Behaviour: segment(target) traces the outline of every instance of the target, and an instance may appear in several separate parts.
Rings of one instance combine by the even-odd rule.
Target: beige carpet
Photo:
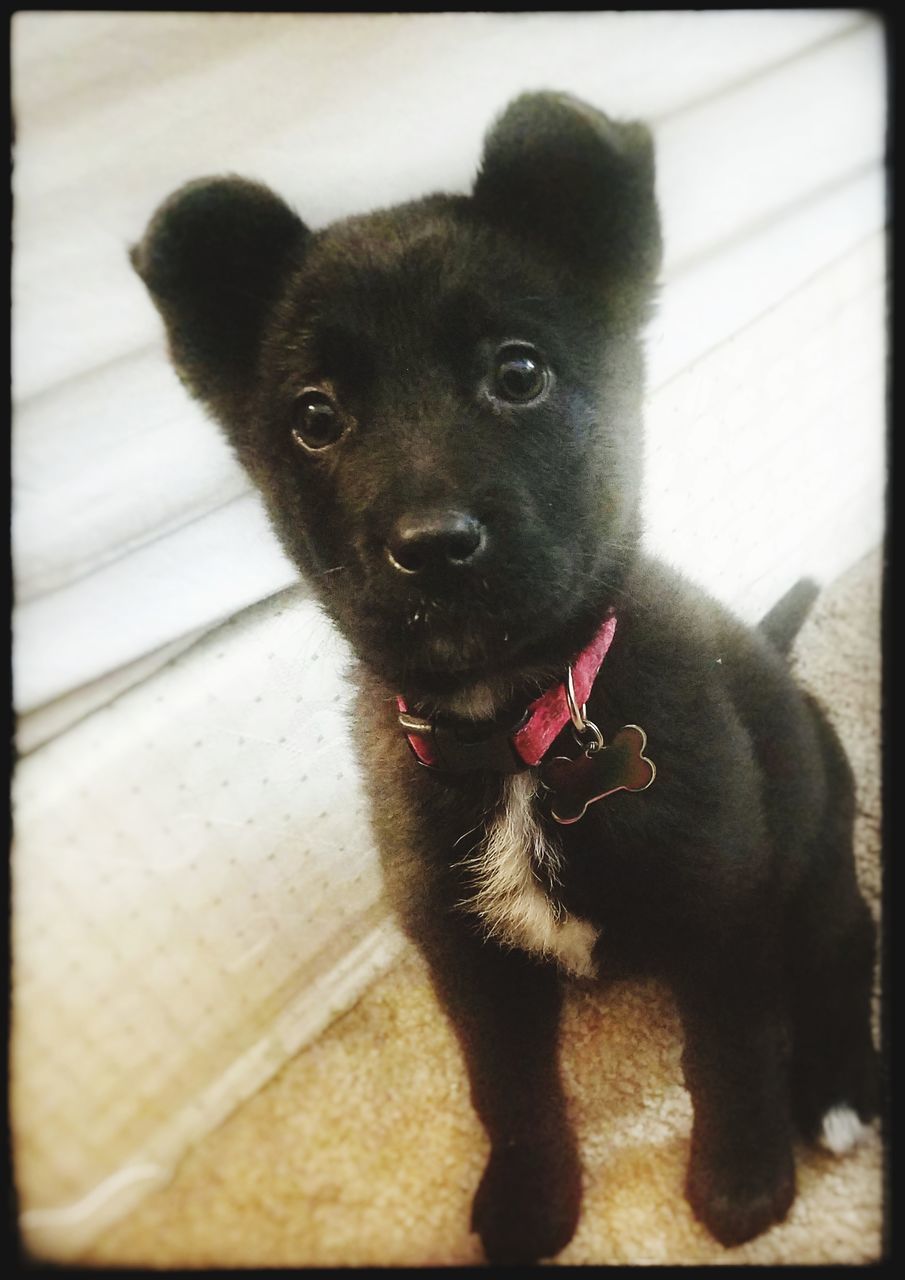
[[[168,1188],[153,1195],[83,1256],[83,1263],[160,1266],[469,1265],[482,1260],[477,1240],[468,1231],[470,1200],[485,1161],[487,1142],[471,1111],[456,1045],[435,1004],[420,960],[409,952],[399,966],[189,1156]],[[655,984],[634,982],[599,995],[576,991],[568,1004],[563,1067],[585,1160],[585,1200],[579,1231],[557,1262],[576,1264],[633,1263],[864,1264],[881,1258],[883,1158],[878,1132],[842,1160],[803,1148],[799,1151],[797,1200],[787,1222],[745,1246],[726,1252],[694,1221],[682,1195],[691,1109],[681,1082],[679,1028],[669,997]],[[858,862],[862,885],[878,914],[880,877],[879,634],[879,555],[859,564],[821,597],[798,642],[797,663],[802,680],[822,698],[842,735],[859,780]]]

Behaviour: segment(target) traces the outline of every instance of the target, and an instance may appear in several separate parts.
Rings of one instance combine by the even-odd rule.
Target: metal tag
[[[618,731],[609,745],[587,750],[577,758],[557,757],[547,763],[541,770],[541,782],[549,791],[548,803],[551,816],[559,823],[565,825],[575,823],[583,817],[588,806],[619,790],[640,791],[650,786],[657,774],[653,762],[643,755],[647,742],[645,731],[636,725],[628,725]]]

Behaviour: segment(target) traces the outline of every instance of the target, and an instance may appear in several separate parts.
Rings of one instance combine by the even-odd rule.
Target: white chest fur
[[[505,944],[549,956],[572,974],[588,977],[595,976],[592,953],[599,932],[589,922],[569,914],[548,892],[536,869],[541,867],[547,880],[555,886],[562,855],[556,839],[548,837],[538,821],[535,805],[537,786],[535,776],[527,772],[505,777],[499,806],[479,847],[466,863],[476,890],[466,905],[480,915],[488,932]]]

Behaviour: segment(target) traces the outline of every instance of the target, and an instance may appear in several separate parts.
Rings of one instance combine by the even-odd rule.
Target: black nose
[[[444,509],[404,515],[397,521],[387,541],[386,549],[389,562],[399,573],[413,574],[462,568],[471,565],[484,549],[487,538],[485,527],[472,516],[457,510]]]

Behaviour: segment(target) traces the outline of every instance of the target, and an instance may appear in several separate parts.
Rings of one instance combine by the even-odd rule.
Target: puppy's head
[[[203,180],[178,190],[158,211],[131,258],[165,319],[173,360],[187,387],[212,410],[260,491],[284,546],[361,657],[398,688],[415,697],[441,697],[567,657],[595,628],[637,542],[640,463],[641,329],[647,316],[661,257],[651,142],[643,125],[617,123],[560,94],[535,94],[516,99],[490,131],[471,195],[440,195],[310,231],[280,199],[263,187],[235,178]]]

